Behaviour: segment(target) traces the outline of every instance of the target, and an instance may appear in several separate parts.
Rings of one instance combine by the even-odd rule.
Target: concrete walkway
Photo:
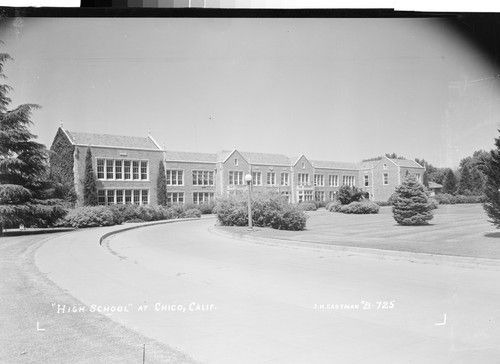
[[[114,320],[144,335],[177,348],[198,360],[209,363],[495,363],[500,356],[500,305],[499,272],[495,270],[416,264],[364,256],[350,256],[329,250],[256,244],[210,234],[208,230],[216,221],[207,219],[149,227],[111,236],[101,247],[98,243],[100,236],[118,227],[80,231],[51,239],[36,252],[36,264],[52,280],[82,302],[85,310],[99,310]]]

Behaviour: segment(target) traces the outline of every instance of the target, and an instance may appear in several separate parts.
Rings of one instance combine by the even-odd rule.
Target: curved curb
[[[284,247],[303,247],[311,249],[325,249],[345,254],[346,256],[355,255],[370,257],[377,257],[381,259],[389,259],[407,261],[412,263],[431,264],[439,265],[443,264],[460,267],[490,269],[500,270],[500,259],[478,258],[436,254],[399,251],[338,245],[327,243],[310,242],[297,240],[274,238],[254,236],[247,234],[234,233],[223,231],[215,225],[209,227],[208,231],[214,234],[226,237],[249,241],[257,244],[261,244]]]
[[[185,218],[177,219],[163,220],[151,222],[141,223],[138,225],[129,226],[117,229],[104,234],[99,239],[99,246],[109,237],[116,234],[131,230],[134,230],[140,228],[152,226],[177,222],[180,222],[196,220],[207,219],[214,218],[214,216],[206,216],[208,217],[192,218]]]

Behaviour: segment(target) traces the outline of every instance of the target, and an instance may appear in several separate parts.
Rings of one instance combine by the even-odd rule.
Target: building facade
[[[354,163],[309,160],[305,155],[291,158],[280,154],[245,152],[236,150],[213,153],[197,153],[169,151],[160,147],[149,134],[146,138],[70,132],[60,127],[51,148],[53,153],[63,153],[60,146],[64,144],[66,154],[71,147],[71,174],[78,202],[83,203],[83,182],[87,149],[91,149],[93,169],[96,175],[99,204],[157,204],[157,182],[160,163],[164,164],[167,188],[167,203],[172,204],[199,204],[213,202],[216,197],[242,193],[248,188],[244,178],[248,174],[252,176],[251,187],[254,192],[274,191],[286,196],[289,202],[296,203],[307,201],[333,201],[342,185],[355,186],[365,191],[372,201],[387,201],[397,187],[409,173],[416,175],[418,180],[422,180],[424,168],[414,161],[406,159],[393,159],[385,157],[368,162]]]

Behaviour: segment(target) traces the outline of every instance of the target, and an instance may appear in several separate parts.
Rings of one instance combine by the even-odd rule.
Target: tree
[[[357,202],[363,199],[363,198],[365,194],[362,190],[356,187],[355,186],[351,187],[347,185],[344,185],[340,187],[337,199],[344,205],[349,204],[352,202]]]
[[[485,158],[480,166],[482,173],[486,176],[485,189],[486,202],[482,205],[490,220],[488,220],[498,228],[500,228],[500,154],[500,138],[495,138],[495,143],[496,149],[492,150],[487,158]]]
[[[433,218],[432,211],[433,207],[429,200],[429,196],[425,187],[417,181],[416,176],[409,174],[401,185],[397,187],[391,198],[393,207],[392,208],[393,216],[397,223],[401,225],[424,225],[429,223],[427,222]]]
[[[165,170],[163,161],[160,161],[159,164],[158,174],[157,181],[157,201],[158,205],[163,206],[167,206],[167,192],[166,181]]]
[[[11,101],[7,94],[13,89],[8,85],[0,83],[0,229],[16,227],[21,224],[28,226],[46,226],[51,224],[66,213],[65,209],[60,205],[58,200],[52,199],[53,186],[46,180],[47,160],[47,151],[45,146],[35,141],[36,135],[32,134],[29,128],[33,123],[31,119],[32,111],[40,107],[34,104],[23,104],[12,110],[8,108]],[[7,78],[3,73],[4,64],[12,58],[7,54],[0,54],[0,79]]]
[[[96,179],[93,169],[92,164],[92,155],[90,147],[87,149],[85,167],[84,187],[83,196],[85,206],[96,206],[98,203],[98,197]]]
[[[448,168],[445,175],[443,183],[443,192],[446,193],[453,194],[456,192],[457,188],[457,179],[452,169]]]
[[[471,173],[468,165],[466,164],[462,167],[461,171],[459,183],[458,188],[458,193],[464,195],[471,195],[474,188]]]

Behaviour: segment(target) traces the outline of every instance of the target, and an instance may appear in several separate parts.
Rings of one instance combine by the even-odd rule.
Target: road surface
[[[37,266],[54,282],[83,303],[77,307],[59,305],[53,308],[58,315],[73,314],[71,310],[86,312],[97,311],[145,336],[176,348],[197,360],[210,363],[497,363],[500,356],[500,270],[490,267],[471,269],[448,265],[421,264],[342,253],[316,248],[256,244],[210,233],[209,228],[216,220],[202,219],[137,229],[110,236],[101,247],[97,242],[103,230],[82,231],[50,240],[38,249],[35,256]]]

